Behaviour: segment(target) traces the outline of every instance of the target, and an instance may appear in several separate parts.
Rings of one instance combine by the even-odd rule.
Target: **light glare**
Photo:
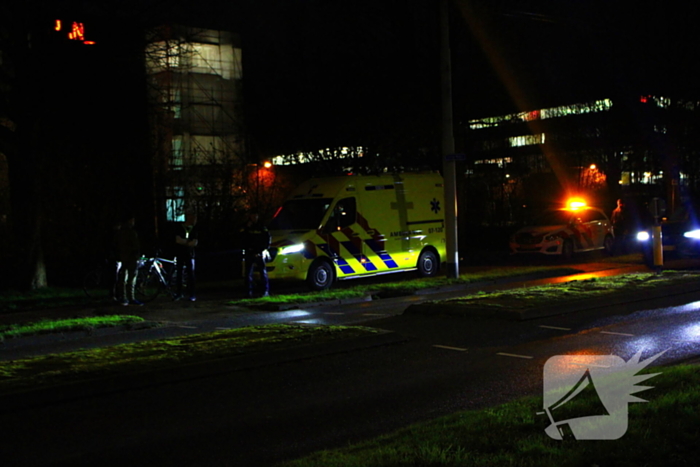
[[[296,245],[292,245],[284,247],[280,250],[280,255],[285,255],[299,252],[303,250],[305,245],[301,244],[294,244]]]

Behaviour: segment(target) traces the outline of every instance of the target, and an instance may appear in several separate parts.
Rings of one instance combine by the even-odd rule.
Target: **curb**
[[[0,393],[3,402],[0,414],[50,405],[57,403],[137,389],[142,389],[176,382],[193,380],[240,371],[342,353],[407,342],[409,338],[393,331],[378,329],[378,333],[355,338],[349,338],[318,344],[311,344],[265,352],[194,362],[155,369],[142,370],[97,378],[86,378],[73,382],[22,389]]]
[[[508,308],[498,309],[494,307],[473,307],[461,305],[454,305],[444,302],[428,302],[411,305],[404,311],[404,315],[421,315],[434,316],[441,315],[482,318],[502,319],[516,321],[520,321],[615,306],[629,305],[631,309],[653,306],[653,301],[661,299],[666,300],[666,305],[675,298],[684,303],[693,298],[700,300],[700,284],[689,283],[687,284],[670,285],[654,289],[644,290],[640,292],[623,294],[613,293],[605,297],[582,300],[573,300],[552,305],[535,308]]]

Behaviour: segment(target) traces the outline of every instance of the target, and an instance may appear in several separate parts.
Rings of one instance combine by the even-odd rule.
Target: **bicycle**
[[[163,290],[167,291],[172,298],[176,297],[178,293],[172,289],[177,282],[177,274],[176,261],[156,256],[150,258],[144,257],[140,259],[135,290],[135,294],[138,299],[142,301],[150,301],[156,298]],[[186,287],[186,271],[183,271],[183,287]]]

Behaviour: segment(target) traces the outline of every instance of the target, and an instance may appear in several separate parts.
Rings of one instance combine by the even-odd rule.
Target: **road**
[[[402,316],[393,311],[366,317],[365,304],[338,307],[333,311],[314,310],[314,315],[289,316],[299,320],[351,317],[370,319],[370,325],[393,331],[407,338],[402,343],[236,371],[223,368],[213,372],[127,390],[102,391],[92,396],[14,409],[5,405],[0,412],[2,465],[237,465],[265,466],[322,448],[342,446],[414,423],[466,409],[479,408],[526,395],[539,395],[542,390],[542,369],[549,356],[576,353],[615,354],[626,360],[642,349],[644,358],[666,350],[657,363],[661,365],[696,358],[700,345],[699,296],[692,295],[667,307],[662,300],[644,306],[605,308],[520,322],[448,317]],[[548,423],[545,419],[532,430],[543,430]],[[652,398],[653,390],[641,395]]]

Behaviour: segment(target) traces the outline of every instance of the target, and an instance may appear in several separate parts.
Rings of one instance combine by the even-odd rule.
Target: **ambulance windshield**
[[[276,215],[269,226],[269,230],[313,230],[319,228],[324,215],[332,202],[332,198],[319,198],[315,199],[308,199],[290,200],[285,203]]]

